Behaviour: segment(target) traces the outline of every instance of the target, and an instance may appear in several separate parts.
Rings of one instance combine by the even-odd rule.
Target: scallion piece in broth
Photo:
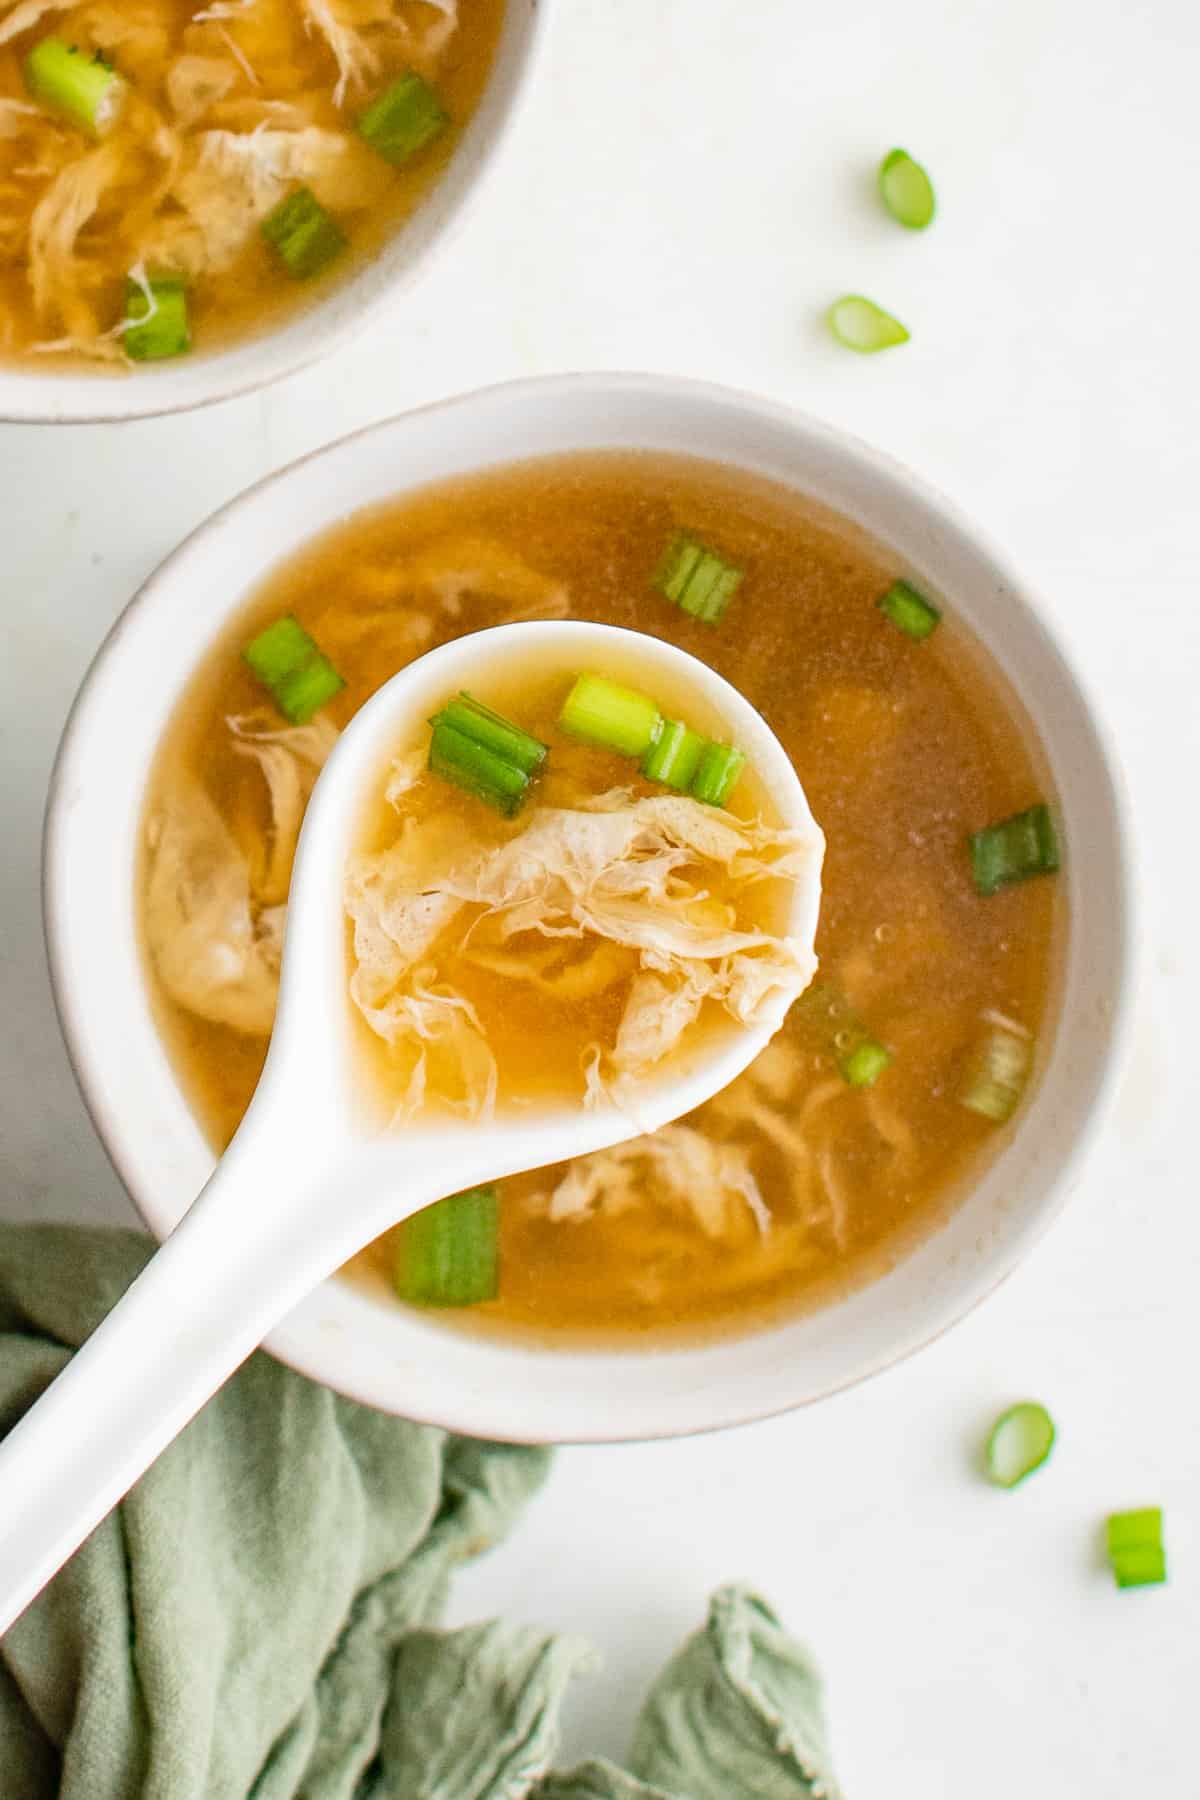
[[[879,190],[884,206],[893,218],[908,229],[924,230],[932,222],[936,209],[934,190],[927,171],[903,149],[893,149],[882,161],[879,172]]]
[[[492,750],[448,724],[436,722],[433,729],[428,762],[430,771],[490,805],[508,818],[520,809],[530,785],[530,775]]]
[[[846,1083],[853,1088],[868,1088],[876,1082],[893,1060],[892,1053],[871,1034],[838,987],[827,981],[819,981],[810,986],[797,1003],[794,1016],[805,1021],[813,1038],[832,1059]]]
[[[270,691],[279,707],[292,723],[304,724],[345,686],[345,682],[308,633],[293,616],[289,615],[276,621],[247,645],[242,652],[243,659]]]
[[[847,294],[834,302],[827,315],[831,331],[838,342],[860,354],[871,354],[909,341],[910,333],[901,322],[864,296]]]
[[[746,764],[746,754],[734,746],[709,741],[705,743],[690,788],[693,798],[720,808],[726,805],[734,790]]]
[[[660,782],[680,792],[689,791],[706,747],[706,740],[680,721],[665,720],[659,735],[642,760],[641,772],[649,780]]]
[[[837,1059],[840,1072],[849,1086],[856,1088],[871,1087],[892,1061],[892,1053],[876,1040],[864,1035],[851,1049],[843,1053],[839,1053]]]
[[[294,616],[288,615],[274,622],[244,648],[243,657],[255,673],[270,688],[303,665],[316,651],[315,642]]]
[[[1012,1029],[994,1026],[988,1032],[970,1059],[959,1096],[960,1102],[965,1108],[996,1123],[1004,1123],[1012,1116],[1022,1095],[1032,1060],[1032,1039]]]
[[[584,673],[577,678],[562,708],[558,722],[561,729],[571,737],[641,760],[656,741],[663,723],[657,704],[648,696],[596,675]]]
[[[186,286],[178,275],[156,275],[142,280],[130,275],[125,290],[126,321],[120,340],[126,353],[134,361],[164,360],[186,353],[191,348],[191,339]]]
[[[449,118],[433,88],[413,71],[401,77],[379,96],[358,120],[358,132],[377,152],[394,165],[401,165],[440,134],[449,123]]]
[[[491,1186],[471,1189],[430,1206],[407,1221],[397,1233],[394,1275],[396,1292],[401,1299],[415,1305],[451,1307],[471,1305],[494,1299],[499,1291],[499,1198],[497,1188]]]
[[[345,681],[325,656],[317,652],[307,663],[284,678],[273,690],[277,704],[292,723],[305,724],[343,689]]]
[[[103,137],[116,121],[127,95],[127,85],[120,75],[98,54],[91,55],[51,36],[38,43],[25,59],[25,82],[34,97],[96,138]]]
[[[260,229],[266,242],[294,280],[307,280],[324,270],[346,246],[347,239],[337,224],[308,187],[301,186],[283,200],[262,220]]]
[[[1117,1585],[1121,1588],[1160,1584],[1167,1580],[1165,1548],[1163,1542],[1161,1508],[1151,1507],[1109,1515],[1106,1524],[1106,1542],[1109,1559]]]
[[[527,775],[531,775],[541,767],[547,756],[547,746],[463,691],[445,706],[430,722],[449,726],[492,752]]]
[[[1056,872],[1060,868],[1061,857],[1054,821],[1047,804],[1037,803],[1024,811],[970,835],[969,850],[976,888],[981,895],[992,896],[1004,887],[1040,875]]]
[[[985,1451],[985,1466],[989,1480],[1003,1488],[1013,1488],[1046,1462],[1054,1445],[1056,1433],[1052,1419],[1044,1406],[1035,1402],[1023,1402],[1009,1408],[995,1421],[988,1438]]]
[[[880,611],[900,630],[915,641],[921,641],[929,637],[940,622],[941,612],[917,590],[904,580],[896,580],[877,603]]]
[[[686,613],[706,623],[715,624],[720,620],[743,578],[743,571],[728,563],[698,540],[680,531],[670,542],[653,576],[654,585]]]

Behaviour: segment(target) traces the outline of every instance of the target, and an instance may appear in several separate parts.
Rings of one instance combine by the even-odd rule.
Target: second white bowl
[[[106,368],[57,370],[16,363],[0,363],[0,422],[65,423],[118,422],[185,411],[253,391],[313,363],[345,343],[422,270],[434,252],[461,222],[475,199],[523,97],[546,26],[551,0],[509,0],[486,89],[446,170],[412,216],[369,261],[317,303],[293,315],[281,326],[217,351],[197,350],[186,357],[116,373]]]

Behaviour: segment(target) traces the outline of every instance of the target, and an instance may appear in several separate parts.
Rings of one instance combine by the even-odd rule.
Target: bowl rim
[[[356,338],[396,296],[417,282],[469,222],[523,111],[544,54],[553,0],[506,0],[500,35],[482,95],[448,164],[411,214],[372,255],[313,303],[288,312],[277,326],[239,338],[229,345],[185,359],[186,366],[156,365],[119,376],[102,369],[39,370],[23,362],[0,364],[0,424],[63,425],[117,425],[184,414],[253,394],[315,365]],[[435,210],[441,216],[417,243],[409,226]],[[172,398],[173,379],[182,374],[189,392]]]
[[[941,1306],[939,1315],[926,1329],[909,1331],[879,1353],[865,1356],[853,1373],[825,1381],[794,1397],[716,1406],[702,1423],[660,1417],[637,1428],[542,1432],[497,1429],[476,1394],[455,1409],[425,1405],[419,1393],[403,1399],[403,1417],[465,1434],[515,1442],[589,1443],[645,1441],[693,1435],[774,1417],[839,1393],[895,1366],[942,1336],[1003,1284],[1061,1215],[1108,1116],[1130,1053],[1130,1023],[1142,951],[1137,925],[1138,899],[1129,804],[1121,766],[1106,718],[1036,591],[1015,571],[1006,553],[936,486],[852,433],[777,401],[731,386],[651,373],[581,371],[501,382],[435,401],[360,428],[297,458],[248,487],[195,527],[150,575],[119,614],[95,653],[67,716],[49,785],[44,826],[42,880],[43,919],[53,998],[71,1067],[95,1130],[137,1212],[154,1236],[161,1235],[130,1176],[122,1139],[129,1135],[96,1092],[78,1045],[79,998],[64,979],[66,920],[64,853],[66,775],[87,730],[90,699],[98,673],[173,576],[175,562],[203,551],[206,537],[257,506],[264,493],[288,484],[298,471],[366,440],[434,415],[454,416],[503,396],[515,402],[624,395],[686,405],[690,401],[721,405],[850,460],[869,478],[939,518],[995,570],[1073,690],[1092,732],[1096,764],[1108,784],[1117,884],[1110,896],[1115,925],[1117,985],[1110,999],[1107,1037],[1086,1111],[1030,1215],[1007,1229],[975,1291]],[[349,1381],[331,1372],[311,1329],[292,1315],[270,1333],[263,1347],[300,1372],[364,1404],[395,1412],[396,1398],[385,1379]],[[627,1368],[663,1351],[620,1351]],[[707,1347],[713,1352],[747,1341],[735,1336]],[[620,441],[611,448],[634,452],[654,446]],[[516,451],[489,465],[499,466],[524,460]],[[398,484],[397,497],[421,484]],[[752,467],[729,456],[729,467]]]

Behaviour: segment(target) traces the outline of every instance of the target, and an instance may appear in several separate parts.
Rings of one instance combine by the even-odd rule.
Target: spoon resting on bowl
[[[458,688],[498,671],[555,662],[580,668],[635,664],[645,683],[693,695],[747,754],[778,824],[811,846],[807,877],[791,886],[780,934],[811,948],[819,909],[822,839],[790,761],[760,715],[714,671],[672,645],[610,626],[560,621],[509,625],[455,640],[400,671],[360,710],[341,737],[314,789],[301,835],[292,879],[277,1015],[266,1064],[250,1107],[211,1179],[127,1293],[0,1447],[4,1529],[0,1544],[0,1636],[190,1419],[293,1306],[372,1239],[450,1193],[602,1149],[661,1127],[698,1106],[738,1077],[779,1029],[792,995],[775,993],[750,1024],[730,1031],[639,1082],[635,1105],[576,1101],[464,1120],[432,1112],[386,1127],[363,1106],[348,982],[344,885],[366,797],[406,732],[412,743],[430,713]]]

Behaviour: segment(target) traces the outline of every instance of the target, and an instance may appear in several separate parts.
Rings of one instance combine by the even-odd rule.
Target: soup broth
[[[451,1316],[476,1329],[611,1336],[744,1329],[872,1277],[937,1224],[1012,1127],[961,1103],[980,1044],[998,1029],[1029,1049],[1049,1036],[1063,903],[1054,879],[1026,880],[985,896],[973,877],[968,835],[1051,796],[1039,750],[1015,698],[952,613],[921,643],[899,630],[876,604],[900,571],[882,548],[783,488],[689,459],[615,453],[550,459],[431,488],[356,517],[300,551],[266,582],[196,673],[163,742],[149,783],[141,890],[148,964],[164,1037],[191,1105],[218,1150],[236,1130],[262,1065],[273,1010],[283,906],[302,809],[322,760],[357,707],[406,661],[462,633],[520,618],[581,616],[667,638],[711,664],[759,708],[792,758],[827,841],[816,980],[770,1047],[734,1085],[690,1117],[646,1140],[503,1183],[500,1211],[501,1286],[497,1299]],[[309,724],[287,725],[239,655],[253,633],[284,613],[296,616],[347,684]],[[682,525],[745,572],[719,625],[692,620],[652,585],[663,546]],[[395,1247],[386,1240],[358,1261],[357,1274],[386,1291]],[[887,1064],[857,1086],[845,1074],[862,1042],[879,1046]]]
[[[727,738],[694,693],[666,694],[660,677],[653,697],[613,682],[613,670],[573,672],[553,656],[518,675],[490,676],[485,653],[472,695],[448,695],[417,742],[402,746],[369,802],[362,840],[346,877],[351,996],[366,1033],[372,1081],[393,1117],[445,1108],[473,1118],[496,1110],[636,1098],[685,1051],[689,1059],[720,1052],[729,1036],[805,990],[816,967],[811,945],[786,933],[795,893],[816,893],[823,849],[820,831],[779,829],[752,768],[741,771],[721,808],[647,778],[629,756],[564,730],[575,686],[644,702],[649,717],[661,706]],[[452,717],[469,733],[485,707],[484,732],[498,720],[524,738],[519,754],[538,759],[513,800],[490,791],[458,734],[448,741],[468,768],[440,763]]]
[[[482,92],[498,36],[504,0],[127,0],[0,0],[0,355],[128,367],[136,360],[183,353],[183,337],[169,332],[171,306],[180,306],[194,347],[212,349],[268,327],[354,270],[403,224],[445,168]],[[373,103],[415,77],[424,85],[406,89],[411,151],[378,128],[372,143],[360,128]],[[92,68],[110,66],[116,83],[95,127],[64,103]],[[158,312],[158,341],[130,328],[145,311]],[[52,46],[48,74],[40,82],[29,60]],[[185,298],[166,296],[172,276]]]

